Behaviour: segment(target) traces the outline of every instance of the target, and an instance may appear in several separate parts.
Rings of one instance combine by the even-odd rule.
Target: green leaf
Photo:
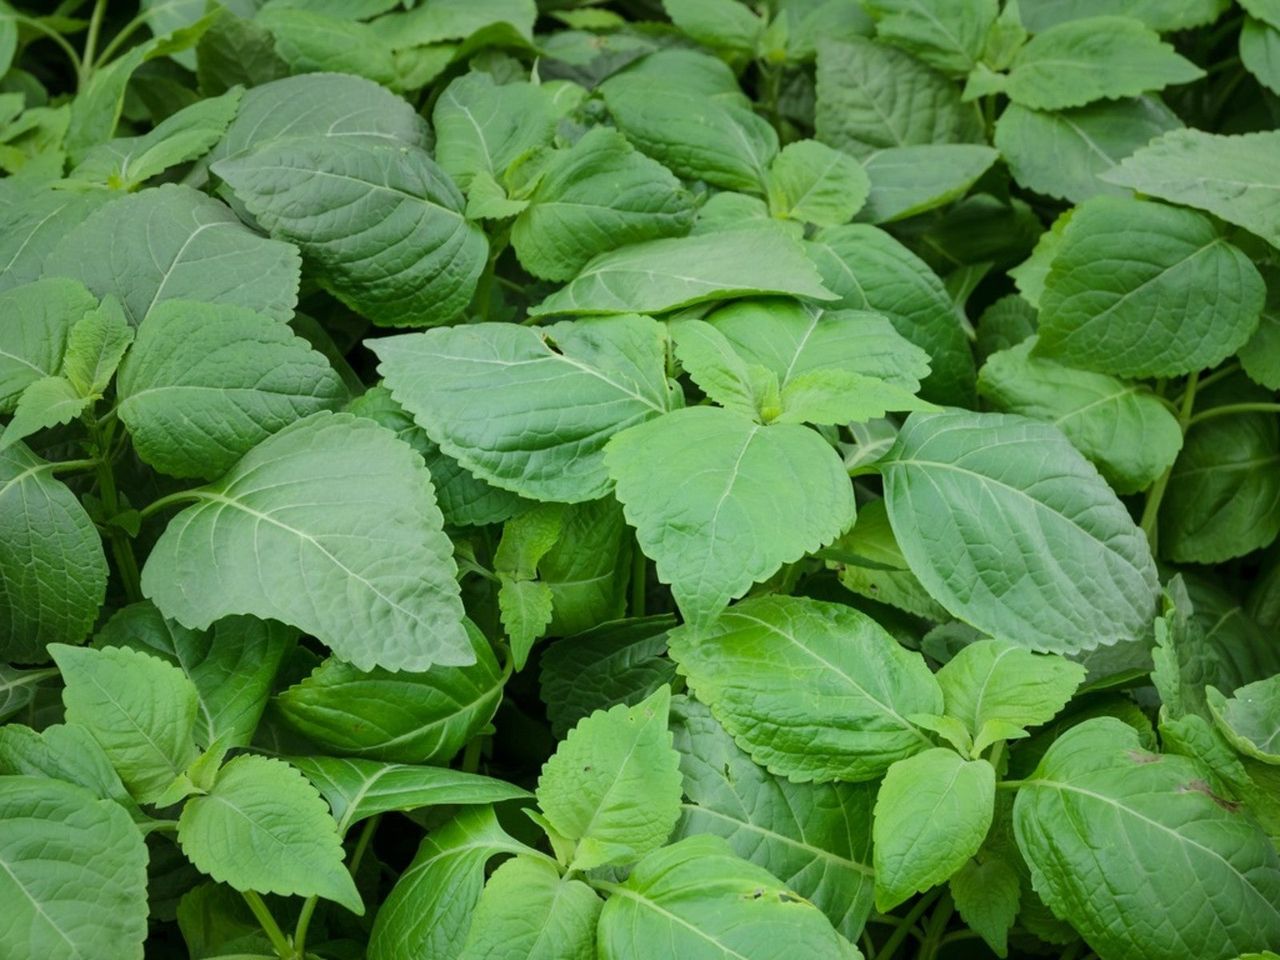
[[[476,663],[465,667],[436,667],[425,673],[390,672],[381,670],[363,672],[337,659],[327,659],[308,677],[278,694],[274,705],[286,724],[332,753],[402,763],[446,763],[491,720],[501,700],[503,675],[487,642],[474,626],[468,628]]]
[[[633,870],[626,882],[613,891],[600,916],[598,931],[600,960],[639,960],[651,957],[656,943],[673,956],[695,960],[765,960],[788,953],[808,957],[850,958],[859,956],[834,930],[818,908],[787,890],[768,871],[735,857],[723,839],[696,835],[652,853]]]
[[[855,593],[881,603],[886,603],[924,619],[942,622],[949,619],[949,614],[929,595],[909,568],[891,528],[883,499],[876,499],[861,506],[854,527],[831,547],[827,553],[839,559],[838,571],[841,584]]]
[[[20,397],[12,418],[0,437],[0,451],[10,448],[15,443],[43,430],[69,422],[80,415],[91,403],[89,398],[81,396],[74,386],[64,377],[54,376],[37,380],[27,386]]]
[[[772,230],[760,228],[647,241],[593,257],[573,281],[529,310],[530,315],[577,314],[657,313],[704,302],[765,294],[781,294],[823,301],[836,299],[836,295],[826,288],[796,242]]]
[[[65,685],[63,697],[68,722],[85,727],[103,749],[131,794],[144,803],[154,801],[198,756],[194,738],[198,697],[195,687],[181,671],[159,659],[125,648],[86,649],[56,644],[49,649],[61,671]]]
[[[1063,234],[1074,214],[1074,208],[1059,215],[1049,229],[1041,234],[1028,258],[1008,271],[1023,299],[1038,311],[1045,288],[1045,283],[1053,262],[1063,243]]]
[[[499,853],[530,854],[531,850],[508,835],[500,826],[490,807],[468,808],[427,835],[409,867],[403,873],[377,913],[369,941],[368,960],[398,960],[405,957],[458,957],[472,923],[472,916],[484,888],[486,863]]]
[[[679,758],[672,746],[672,734],[668,731],[669,687],[663,686],[635,706],[620,705],[591,715],[578,723],[544,766],[536,788],[539,807],[551,826],[566,839],[577,842],[570,869],[587,870],[603,865],[629,865],[665,843],[679,817],[680,795]]]
[[[1155,566],[1145,539],[1125,508],[1088,463],[1053,426],[1010,415],[952,412],[910,416],[890,454],[881,463],[889,519],[909,565],[931,595],[954,615],[991,636],[1033,649],[1062,652],[1086,650],[1144,637],[1155,614],[1158,591]],[[972,511],[973,503],[984,503],[980,516]]]
[[[40,684],[45,680],[56,675],[56,671],[51,669],[22,670],[3,663],[0,667],[0,720],[6,720],[27,707],[40,691]]]
[[[97,302],[83,285],[68,279],[50,277],[0,292],[0,314],[9,319],[0,326],[0,413],[12,413],[26,387],[40,380],[54,377],[61,372],[70,334],[80,320],[97,309]]]
[[[1268,764],[1280,765],[1280,673],[1267,679],[1258,681],[1239,688],[1228,698],[1212,687],[1206,690],[1208,704],[1217,727],[1240,752]]]
[[[81,643],[91,630],[105,596],[108,571],[100,537],[90,517],[70,489],[51,475],[55,465],[33,454],[24,444],[18,444],[0,452],[0,594],[5,600],[6,615],[0,633],[0,657],[15,663],[47,662],[46,643]]]
[[[608,444],[606,462],[617,485],[616,494],[646,556],[654,560],[659,578],[669,585],[687,621],[704,627],[732,600],[782,567],[831,542],[854,521],[853,490],[839,457],[821,437],[807,428],[793,424],[762,426],[728,410],[698,406],[672,413],[619,434]]]
[[[1079,204],[1098,194],[1124,195],[1126,190],[1099,178],[1157,136],[1182,126],[1181,120],[1155,97],[1100,101],[1081,108],[1047,113],[1012,104],[1004,110],[996,124],[994,141],[1019,186]]]
[[[1230,243],[1208,218],[1191,211],[1130,199],[1099,197],[1079,206],[1064,229],[1040,298],[1038,353],[1077,367],[1125,376],[1170,377],[1214,366],[1244,345],[1255,331],[1266,293],[1263,279],[1245,254]]]
[[[67,345],[63,363],[63,373],[80,395],[89,398],[99,398],[105,392],[125,353],[134,339],[134,333],[119,303],[112,297],[107,297],[97,309],[89,311],[73,326],[67,338]]]
[[[1063,22],[1107,14],[1119,14],[1140,20],[1156,31],[1166,32],[1207,25],[1218,18],[1228,5],[1227,0],[1018,0],[1022,19],[1031,32],[1039,32]],[[1247,0],[1247,6],[1268,0]]]
[[[1093,948],[1118,960],[1147,960],[1154,957],[1229,956],[1276,941],[1280,934],[1280,856],[1250,816],[1212,792],[1201,766],[1183,757],[1145,753],[1133,728],[1112,718],[1094,718],[1074,727],[1054,742],[1031,777],[1018,792],[1013,811],[1017,844],[1030,867],[1036,890],[1056,913],[1067,916]],[[1194,902],[1195,911],[1178,906]]]
[[[1198,130],[1176,130],[1162,136],[1123,161],[1118,168],[1103,176],[1106,181],[1133,188],[1143,194],[1205,210],[1254,233],[1280,248],[1280,175],[1271,161],[1280,145],[1280,130],[1233,136],[1217,135]]]
[[[501,621],[510,641],[513,661],[516,671],[522,670],[527,662],[529,654],[535,642],[544,635],[553,617],[554,596],[548,585],[536,580],[518,580],[509,576],[500,574],[500,587],[498,593],[498,603]]]
[[[761,422],[774,419],[781,409],[778,379],[775,373],[757,364],[749,364],[717,328],[701,320],[690,320],[671,324],[670,331],[676,353],[685,371],[709,399],[731,411]]]
[[[553,615],[548,630],[554,635],[573,635],[601,623],[621,618],[625,611],[630,570],[633,558],[632,538],[620,505],[613,497],[567,507],[561,537],[539,563],[539,578],[552,593]]]
[[[107,204],[110,196],[105,190],[82,193],[54,189],[33,190],[19,178],[10,178],[2,181],[8,192],[0,190],[0,292],[38,280],[45,275],[44,265],[48,254],[66,234],[70,232],[94,211]]]
[[[883,912],[893,909],[916,893],[923,892],[947,880],[977,852],[989,830],[994,812],[995,770],[986,760],[967,761],[950,749],[934,748],[897,762],[890,766],[878,791],[873,832],[876,907]]]
[[[906,718],[912,714],[942,712],[942,693],[920,655],[903,649],[880,625],[852,607],[782,596],[753,598],[728,609],[711,627],[699,631],[685,625],[670,635],[671,653],[692,690],[759,765],[794,781],[871,780],[881,776],[893,762],[932,746],[927,737]]]
[[[949,888],[958,912],[969,927],[977,932],[1000,958],[1008,956],[1007,937],[1017,917],[1021,896],[1020,881],[1016,869],[1003,859],[993,857],[985,860],[969,860],[950,879]]]
[[[1059,427],[1075,447],[1096,465],[1103,476],[1119,494],[1132,493],[1146,489],[1172,465],[1183,443],[1182,430],[1173,413],[1147,387],[1103,374],[1076,369],[1036,355],[1036,338],[1032,336],[1018,345],[992,355],[979,373],[979,392],[995,409],[1049,422]],[[1108,337],[1115,337],[1114,327]]]
[[[827,286],[842,297],[834,308],[874,311],[887,317],[901,336],[927,352],[933,372],[923,381],[922,396],[928,401],[945,404],[973,405],[976,372],[963,317],[937,275],[921,260],[885,231],[868,225],[854,224],[823,231],[806,247]]]
[[[1280,92],[1280,30],[1270,24],[1247,16],[1240,35],[1239,45],[1241,62],[1260,83],[1274,93]]]
[[[90,956],[104,960],[136,960],[143,955],[143,942],[147,935],[147,851],[140,833],[119,804],[97,798],[79,786],[41,777],[9,776],[0,778],[0,894],[6,904],[6,923],[0,933],[0,949],[9,956],[72,960]]]
[[[989,31],[996,22],[998,11],[998,0],[886,0],[871,0],[865,5],[876,20],[878,38],[901,48],[934,67],[948,73],[963,74],[971,70],[983,54]]]
[[[445,87],[435,105],[432,116],[437,138],[435,157],[440,166],[463,191],[470,191],[476,175],[487,174],[500,183],[513,161],[535,148],[551,144],[556,118],[551,98],[545,88],[526,82],[497,85],[488,73],[476,71],[459,77]]]
[[[522,265],[535,276],[558,281],[569,281],[596,255],[631,243],[686,234],[693,223],[693,199],[669,170],[632,148],[623,135],[604,127],[593,128],[568,150],[559,153],[528,197],[529,205],[520,213],[512,227],[511,242]]]
[[[342,834],[352,826],[370,817],[393,811],[409,811],[426,807],[453,805],[478,805],[531,797],[526,790],[493,778],[437,767],[386,763],[354,758],[315,757],[291,758],[291,763],[302,771],[328,802]]]
[[[745,5],[734,0],[663,0],[663,8],[677,27],[694,40],[713,48],[722,48],[754,54],[765,28],[765,22]]]
[[[946,714],[961,720],[974,739],[972,755],[976,756],[996,739],[986,734],[988,730],[1032,727],[1047,723],[1065,707],[1085,677],[1084,667],[1058,656],[1036,654],[1016,645],[993,640],[981,640],[964,647],[936,675],[943,692]]]
[[[312,634],[357,667],[420,670],[432,664],[457,665],[475,661],[464,631],[451,545],[441,531],[442,520],[420,457],[386,430],[361,417],[321,412],[289,425],[252,448],[221,480],[190,492],[196,502],[171,520],[149,556],[141,576],[143,591],[167,617],[199,630],[226,615],[245,613],[290,624]]]
[[[964,144],[930,144],[879,149],[862,160],[870,184],[870,193],[858,219],[880,224],[899,220],[926,212],[961,198],[998,158],[998,152],[986,146]]]
[[[527,40],[531,38],[537,11],[533,0],[434,0],[406,12],[383,17],[376,21],[377,28],[397,49],[449,40],[463,40],[494,24],[507,24],[514,34]]]
[[[272,235],[297,243],[325,285],[343,302],[382,326],[431,325],[451,321],[469,303],[487,258],[488,244],[482,231],[463,217],[463,196],[424,150],[403,146],[348,142],[328,137],[271,142],[247,154],[219,161],[212,167]]]
[[[874,787],[868,784],[796,784],[759,768],[699,702],[685,698],[673,700],[673,731],[675,745],[680,754],[686,801],[675,835],[679,838],[713,833],[728,841],[735,854],[769,871],[796,893],[822,909],[837,930],[849,939],[856,939],[872,907],[871,822]]]
[[[846,154],[813,140],[802,140],[790,144],[781,151],[771,164],[768,174],[768,191],[769,205],[773,215],[824,226],[836,226],[848,222],[862,207],[871,186],[867,175],[855,160]]]
[[[255,91],[288,76],[288,66],[276,51],[274,37],[263,27],[240,17],[225,8],[214,17],[213,23],[200,39],[196,48],[196,73],[199,89],[208,94],[220,94],[237,85],[249,88],[245,96],[252,96]]]
[[[297,250],[288,244],[262,238],[245,227],[226,206],[187,187],[173,183],[118,199],[85,218],[56,245],[45,264],[48,275],[78,278],[98,297],[113,295],[121,302],[132,325],[137,326],[155,305],[171,299],[192,300],[250,308],[285,323],[292,317],[297,300],[300,266]]]
[[[328,70],[359,75],[388,86],[396,80],[396,72],[391,50],[370,26],[306,9],[293,9],[274,5],[261,10],[253,20],[269,30],[274,38],[275,50],[295,75]]]
[[[295,631],[276,623],[249,617],[227,617],[216,622],[209,630],[193,631],[163,617],[153,604],[142,602],[122,608],[96,633],[96,645],[127,647],[162,659],[180,668],[196,687],[199,707],[195,724],[195,741],[206,748],[218,743],[228,747],[246,746],[251,742],[281,664],[294,645]]]
[[[582,634],[557,641],[548,647],[541,658],[541,691],[554,735],[562,738],[573,725],[596,710],[606,710],[618,704],[634,706],[675,678],[675,666],[665,655],[667,632],[675,621],[669,616],[656,616],[603,624]]]
[[[984,141],[983,126],[976,105],[962,103],[958,89],[945,77],[902,51],[857,36],[838,41],[819,41],[817,63],[816,138],[862,159],[879,149],[938,143],[978,143]]]
[[[364,912],[361,898],[343,862],[344,856],[337,828],[318,792],[297,770],[281,760],[245,754],[230,761],[221,769],[209,794],[188,798],[178,821],[178,840],[184,853],[200,871],[238,890],[301,896],[318,896],[335,901],[358,915]]]
[[[137,823],[145,823],[147,819],[128,792],[104,750],[86,727],[76,724],[53,724],[37,732],[16,722],[0,727],[0,774],[11,774],[47,777],[76,784],[87,789],[95,796],[121,805]]]
[[[221,139],[237,112],[243,91],[236,86],[220,96],[200,101],[173,114],[142,136],[113,140],[90,149],[84,159],[70,174],[73,179],[104,184],[114,189],[131,190],[168,169],[202,156]]]
[[[1161,41],[1157,34],[1137,20],[1120,16],[1101,16],[1065,22],[1037,34],[1015,54],[1001,89],[1015,104],[1043,111],[1083,106],[1097,100],[1131,97],[1171,85],[1188,83],[1204,76],[1204,71],[1175,52],[1172,46]]]
[[[211,478],[225,473],[252,448],[282,428],[317,411],[336,409],[346,397],[346,388],[326,360],[286,326],[266,316],[240,307],[168,300],[150,311],[139,327],[136,341],[121,369],[118,385],[119,416],[129,431],[139,457],[157,469],[173,476]]]
[[[534,498],[572,502],[598,498],[610,489],[602,453],[611,434],[665,412],[672,402],[664,368],[664,347],[661,327],[646,317],[627,316],[557,324],[538,329],[507,324],[474,324],[371,341],[369,345],[381,362],[379,368],[395,398],[444,451],[484,480]]]
[[[1258,329],[1244,347],[1239,351],[1238,358],[1247,375],[1256,383],[1271,390],[1280,390],[1280,272],[1271,267],[1263,267],[1262,272],[1267,285],[1267,298],[1263,308]]]
[[[595,927],[603,903],[592,888],[581,880],[563,878],[553,863],[527,856],[518,856],[498,867],[489,878],[476,906],[470,930],[458,960],[595,960]]]

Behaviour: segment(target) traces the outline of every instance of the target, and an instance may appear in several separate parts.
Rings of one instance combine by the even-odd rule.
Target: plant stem
[[[647,573],[647,559],[637,542],[633,551],[630,605],[630,616],[635,617],[642,617],[646,615]]]
[[[1173,467],[1170,466],[1148,491],[1140,522],[1140,526],[1147,538],[1152,554],[1156,553],[1158,545],[1158,523],[1159,509],[1167,488]],[[1199,372],[1190,374],[1180,400],[1179,425],[1184,436],[1192,420],[1192,412],[1199,382]]]
[[[173,504],[198,499],[200,495],[194,490],[183,490],[159,498],[146,506],[139,511],[140,520],[145,520],[157,512]]]
[[[1023,779],[1015,779],[1013,780],[1004,780],[997,783],[997,789],[1015,790],[1020,788],[1031,781]]]
[[[948,924],[954,912],[954,903],[949,893],[944,894],[931,916],[926,928],[926,935],[918,954],[918,960],[933,960],[940,946]]]
[[[100,31],[107,4],[106,0],[96,0],[90,19],[84,50],[81,60],[78,84],[78,89],[83,90],[92,74]]]
[[[1264,413],[1280,413],[1280,403],[1253,402],[1227,405],[1212,407],[1194,415],[1187,423],[1188,428],[1208,420],[1223,416],[1257,412]]]
[[[104,48],[98,58],[99,63],[106,63],[123,43],[146,22],[146,10],[136,16],[124,26],[120,30]]]
[[[0,14],[0,20],[9,19],[18,24],[29,27],[53,41],[61,48],[70,61],[78,78],[81,74],[82,66],[80,56],[67,40],[60,33],[44,24],[40,20],[14,13]]]
[[[95,458],[87,458],[77,460],[59,461],[51,463],[49,467],[49,472],[55,474],[80,471],[96,470],[100,462]]]
[[[292,956],[295,960],[305,960],[305,945],[309,926],[318,902],[318,897],[312,896],[307,898],[301,909],[293,937]],[[381,814],[371,817],[365,821],[350,858],[348,868],[353,877],[359,868],[360,864],[381,819]]]
[[[120,501],[110,457],[112,427],[108,426],[105,430],[99,427],[96,420],[90,415],[86,420],[92,445],[97,454],[96,467],[99,495],[108,520],[120,513]],[[125,530],[112,526],[107,533],[116,567],[129,602],[141,601],[140,575],[131,539]]]
[[[1210,385],[1228,377],[1236,373],[1240,370],[1240,364],[1234,361],[1200,379],[1197,384],[1197,392],[1202,391]],[[1177,401],[1181,402],[1182,397],[1180,394]]]
[[[922,896],[905,916],[877,954],[874,960],[890,960],[909,935],[911,930],[923,915],[942,894],[941,888],[937,888]]]
[[[474,773],[478,770],[483,742],[483,735],[477,735],[466,744],[461,765],[461,771],[468,773]]]
[[[294,960],[294,952],[292,947],[267,906],[258,893],[251,891],[242,891],[243,897],[271,942],[280,960]]]

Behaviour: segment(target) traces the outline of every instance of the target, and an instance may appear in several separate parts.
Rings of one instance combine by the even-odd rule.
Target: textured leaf
[[[522,580],[499,574],[500,586],[498,594],[498,603],[501,621],[510,642],[514,667],[518,671],[524,669],[534,643],[545,634],[553,615],[554,596],[546,584],[536,580]]]
[[[905,650],[877,623],[853,608],[801,598],[761,597],[731,607],[709,628],[699,631],[684,626],[670,635],[671,653],[694,693],[759,764],[794,781],[873,780],[894,762],[931,746],[929,739],[906,718],[912,714],[941,712],[942,694],[920,655]]]
[[[603,903],[593,889],[581,880],[562,878],[556,866],[547,860],[518,856],[498,867],[489,878],[477,904],[468,935],[458,960],[595,960],[595,925]]]
[[[1055,427],[1010,415],[955,412],[932,415],[912,414],[881,467],[889,516],[907,562],[932,596],[956,616],[994,637],[1033,649],[1063,652],[1085,650],[1144,637],[1156,612],[1156,570],[1144,537],[1110,488]]]
[[[856,938],[872,907],[871,820],[874,787],[860,784],[796,784],[760,769],[700,703],[679,697],[673,703],[673,730],[676,748],[680,752],[686,802],[675,834],[679,838],[709,833],[724,837],[737,855],[769,871],[799,895],[818,906],[845,937]]]
[[[554,613],[548,631],[554,635],[573,635],[602,623],[622,618],[626,607],[626,596],[633,557],[632,538],[620,505],[613,497],[572,506],[566,510],[560,538],[539,564],[539,578],[551,592]]]
[[[986,760],[967,761],[950,749],[934,748],[897,762],[888,769],[877,796],[873,829],[876,905],[881,911],[889,911],[917,892],[923,892],[947,880],[978,851],[991,825],[995,796],[995,770]]]
[[[867,5],[870,13],[877,18],[877,38],[898,46],[938,69],[953,73],[966,74],[982,56],[989,31],[996,21],[998,10],[997,0],[945,0],[930,2],[923,0],[872,0]]]
[[[115,373],[125,352],[133,341],[134,334],[120,305],[114,298],[107,298],[98,308],[87,313],[73,326],[68,336],[63,368],[64,375],[81,396],[92,398],[102,397]]]
[[[722,47],[754,54],[765,27],[764,21],[746,6],[733,0],[663,0],[663,8],[677,27],[693,39],[709,47]]]
[[[1207,689],[1207,699],[1217,727],[1239,751],[1267,764],[1280,764],[1280,674],[1236,689],[1229,699],[1214,688]]]
[[[69,279],[48,278],[0,292],[0,314],[7,319],[0,327],[0,413],[12,413],[26,387],[39,380],[56,376],[62,369],[63,359],[70,333],[81,319],[95,310],[97,303],[83,285]]]
[[[424,150],[401,146],[350,142],[323,137],[269,143],[248,154],[219,161],[213,168],[271,234],[297,243],[322,280],[345,303],[382,326],[431,325],[452,320],[470,300],[487,257],[488,243],[482,231],[463,217],[464,198]]]
[[[435,157],[440,166],[462,190],[469,191],[474,177],[483,172],[500,182],[513,161],[534,148],[550,144],[556,119],[551,98],[545,88],[526,82],[497,85],[487,72],[475,71],[459,77],[445,87],[434,107],[432,116],[437,138]]]
[[[770,207],[774,215],[825,226],[835,226],[848,222],[865,203],[870,185],[866,173],[849,155],[813,140],[801,140],[788,145],[774,160],[768,172],[768,194]]]
[[[61,424],[65,424],[77,417],[88,407],[91,401],[80,395],[72,384],[64,377],[56,376],[37,380],[27,386],[20,397],[12,418],[0,437],[0,451],[10,448],[15,443],[41,431]]]
[[[51,250],[70,232],[95,210],[107,204],[110,197],[104,190],[85,193],[61,190],[34,190],[15,177],[2,181],[8,192],[0,190],[0,292],[41,279],[44,273],[44,261]]]
[[[96,527],[72,491],[52,475],[54,465],[35,455],[22,443],[0,452],[0,603],[6,611],[0,631],[0,656],[13,663],[47,662],[46,643],[81,643],[92,628],[105,595],[109,571]]]
[[[694,304],[749,295],[780,294],[825,301],[837,298],[823,283],[794,240],[768,229],[745,230],[661,239],[636,244],[594,257],[568,285],[530,309],[530,315],[567,314],[657,313]]]
[[[639,960],[651,957],[655,943],[684,960],[778,960],[785,956],[848,958],[859,956],[836,933],[818,908],[788,891],[768,872],[733,855],[725,841],[715,836],[694,836],[650,854],[612,894],[601,913],[598,930],[600,960]]]
[[[967,925],[978,933],[999,957],[1007,957],[1007,937],[1017,917],[1020,901],[1020,880],[1016,869],[1000,857],[981,861],[970,860],[950,878],[949,888],[958,911]]]
[[[86,727],[76,724],[53,724],[37,732],[21,724],[11,723],[0,728],[0,774],[47,777],[84,787],[97,797],[121,805],[137,823],[145,823],[145,817],[129,794],[106,753]]]
[[[1247,16],[1240,37],[1240,57],[1243,64],[1257,79],[1260,83],[1274,93],[1280,92],[1280,29],[1272,25]]]
[[[891,528],[883,499],[876,499],[861,506],[855,526],[828,551],[842,561],[838,567],[841,585],[858,594],[898,608],[925,619],[944,623],[950,615],[929,595],[909,568]]]
[[[593,256],[628,244],[687,233],[693,222],[693,200],[670,171],[632,148],[623,136],[607,128],[595,127],[567,151],[560,153],[529,196],[529,205],[520,213],[512,227],[511,242],[522,265],[535,276],[558,281],[571,280]]]
[[[262,10],[254,17],[255,22],[268,29],[274,37],[275,50],[295,75],[325,70],[361,75],[381,84],[393,84],[397,76],[391,50],[370,26],[311,10],[283,8],[273,5]]]
[[[432,806],[489,804],[506,800],[529,798],[528,792],[499,780],[445,768],[386,763],[354,758],[302,757],[290,759],[312,782],[328,802],[342,834],[353,825],[373,816],[390,811],[408,811]]]
[[[337,828],[321,797],[300,772],[281,760],[245,754],[228,762],[219,772],[210,793],[187,799],[178,823],[178,840],[185,854],[200,871],[238,890],[301,896],[318,896],[333,900],[359,915],[365,912],[359,894],[343,862],[343,852]]]
[[[1090,459],[1118,493],[1133,493],[1147,488],[1172,465],[1183,442],[1182,431],[1173,413],[1146,387],[1102,374],[1066,366],[1035,354],[1035,337],[991,356],[979,373],[979,392],[996,409],[1056,424],[1080,452]]]
[[[90,956],[104,960],[141,960],[147,931],[147,851],[142,837],[122,807],[111,801],[97,799],[82,787],[42,777],[0,776],[0,894],[6,904],[6,917],[0,928],[0,949],[9,956],[72,960]]]
[[[1057,740],[1015,798],[1014,822],[1018,845],[1031,869],[1035,889],[1057,913],[1069,917],[1093,948],[1117,960],[1161,960],[1189,956],[1229,958],[1276,941],[1280,931],[1280,856],[1250,816],[1211,792],[1201,766],[1183,757],[1145,753],[1133,728],[1112,718],[1096,718],[1076,726]]]
[[[361,417],[321,412],[291,424],[257,445],[220,480],[191,492],[197,502],[173,518],[151,553],[142,574],[143,591],[165,615],[198,630],[227,615],[245,613],[290,624],[316,636],[357,667],[420,670],[432,664],[459,665],[475,659],[465,634],[452,554],[421,458],[386,430]]]
[[[307,678],[277,695],[276,706],[285,723],[333,753],[386,761],[408,763],[446,763],[491,719],[501,700],[503,675],[487,643],[474,627],[468,627],[475,663],[465,667],[436,667],[425,673],[362,672],[332,657],[323,663]]]
[[[690,320],[672,324],[669,331],[682,367],[708,398],[727,409],[760,422],[772,421],[782,411],[777,374],[757,364],[749,364],[718,329],[701,320]]]
[[[395,398],[444,451],[478,476],[498,486],[541,499],[574,502],[597,498],[608,491],[609,483],[603,461],[603,447],[611,434],[664,412],[672,402],[665,376],[662,328],[646,317],[629,316],[558,324],[540,329],[495,323],[469,325],[372,341],[369,345],[381,361],[379,368]]]
[[[1107,14],[1119,14],[1140,20],[1156,31],[1165,32],[1207,25],[1218,17],[1228,5],[1224,0],[1020,0],[1021,18],[1031,32],[1039,32],[1063,22]]]
[[[838,456],[820,436],[796,424],[761,426],[738,414],[717,408],[697,407],[671,413],[618,435],[608,446],[606,461],[617,486],[616,494],[646,556],[654,560],[659,578],[670,586],[683,615],[694,625],[705,626],[733,599],[743,594],[752,584],[835,539],[854,519],[853,491]]]
[[[1246,343],[1256,328],[1265,297],[1265,283],[1246,255],[1228,242],[1208,218],[1194,212],[1131,199],[1105,197],[1093,199],[1076,210],[1062,234],[1040,301],[1038,353],[1077,367],[1126,376],[1176,376],[1216,365]]]
[[[989,147],[966,144],[931,144],[884,148],[868,155],[863,162],[870,184],[870,193],[858,219],[879,224],[907,218],[947,204],[962,197],[991,166],[1000,155]]]
[[[381,18],[376,22],[380,31],[397,48],[436,43],[445,40],[463,40],[493,24],[508,24],[515,35],[530,40],[537,11],[533,0],[434,0],[429,4],[423,4],[407,12]]]
[[[577,843],[570,869],[587,870],[603,865],[629,865],[666,842],[680,814],[680,787],[679,758],[672,746],[672,736],[668,729],[670,689],[663,686],[635,706],[618,705],[603,713],[597,712],[578,723],[543,767],[537,789],[539,808],[558,834]]]

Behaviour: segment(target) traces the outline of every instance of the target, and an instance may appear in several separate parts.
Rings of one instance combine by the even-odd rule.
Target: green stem
[[[1024,779],[1001,780],[997,785],[997,789],[1016,790],[1028,784],[1031,781]]]
[[[1158,550],[1158,522],[1159,510],[1171,476],[1173,466],[1171,465],[1148,491],[1140,522],[1140,526],[1147,539],[1153,554]],[[1199,372],[1190,374],[1180,400],[1179,425],[1184,436],[1192,420],[1192,412],[1199,382]]]
[[[942,898],[933,912],[926,927],[926,934],[918,955],[918,960],[934,960],[949,922],[954,912],[954,902],[948,892]]]
[[[1202,391],[1212,384],[1231,376],[1240,371],[1241,368],[1239,363],[1234,361],[1229,363],[1210,374],[1198,380],[1197,387],[1197,392]],[[1183,395],[1179,395],[1178,402],[1180,403]]]
[[[267,906],[258,893],[251,891],[242,891],[243,897],[271,942],[280,960],[294,960],[294,952],[292,947]]]
[[[199,499],[199,494],[194,490],[183,490],[161,497],[144,507],[139,512],[140,520],[144,520],[163,509],[174,504]]]
[[[83,90],[92,74],[100,31],[107,4],[106,0],[96,0],[90,19],[84,50],[81,61],[78,83],[78,89]]]
[[[108,520],[120,513],[120,499],[110,458],[112,426],[101,429],[91,414],[86,420],[92,445],[97,454],[96,465],[99,495]],[[139,570],[129,534],[117,527],[111,527],[107,534],[119,576],[129,602],[139,602],[142,598]]]
[[[1253,402],[1227,405],[1212,407],[1194,415],[1187,423],[1188,427],[1219,417],[1224,416],[1248,413],[1280,413],[1280,403]]]
[[[890,960],[909,935],[911,930],[917,922],[942,894],[941,888],[937,888],[922,896],[905,916],[877,954],[875,960]]]
[[[478,771],[483,743],[483,735],[477,735],[466,744],[460,770],[467,773],[474,773]]]
[[[310,896],[304,903],[301,909],[293,937],[293,960],[305,960],[305,947],[309,926],[318,902],[318,897]],[[353,877],[356,873],[381,818],[381,814],[371,817],[365,821],[350,858],[348,868]]]
[[[146,12],[144,11],[130,21],[106,44],[98,58],[98,63],[105,63],[113,56],[124,42],[146,23]]]
[[[382,814],[377,814],[365,821],[351,856],[349,869],[353,876],[357,872],[379,824]]]
[[[972,930],[965,929],[951,932],[941,938],[939,942],[939,949],[944,948],[954,943],[970,939],[976,939],[980,937],[978,933]]]
[[[49,472],[55,474],[80,471],[96,470],[100,462],[95,458],[77,459],[76,460],[60,461],[55,462],[50,465]]]
[[[53,41],[61,48],[70,61],[78,78],[82,69],[80,56],[67,40],[58,32],[37,19],[14,13],[0,15],[0,20],[9,19],[17,23],[31,28]]]
[[[636,542],[633,555],[630,603],[630,616],[635,617],[642,617],[646,615],[647,576],[648,570],[646,557]]]

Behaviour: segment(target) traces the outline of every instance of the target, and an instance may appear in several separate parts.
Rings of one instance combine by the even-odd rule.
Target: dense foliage
[[[303,960],[870,960],[1053,956],[1079,960],[1275,959],[1280,937],[1280,129],[1280,4],[1266,0],[728,0],[148,0],[0,3],[0,783],[0,955],[8,960]]]

